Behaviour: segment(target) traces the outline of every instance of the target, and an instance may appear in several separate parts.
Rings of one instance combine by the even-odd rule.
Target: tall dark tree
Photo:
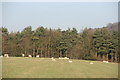
[[[9,54],[9,56],[14,56],[19,57],[17,56],[22,56],[22,54],[25,54],[25,56],[32,55],[34,58],[37,54],[38,55],[41,57],[57,57],[55,58],[62,57],[68,57],[72,59],[77,59],[98,60],[102,60],[117,61],[115,62],[119,61],[119,47],[118,43],[119,39],[118,36],[120,36],[119,32],[117,30],[117,23],[113,23],[106,26],[106,27],[94,29],[89,28],[85,28],[82,32],[78,32],[76,28],[71,28],[73,29],[68,28],[67,30],[55,29],[51,29],[45,28],[42,26],[41,26],[34,30],[33,31],[31,26],[29,26],[25,28],[20,32],[8,32],[7,28],[2,27],[1,29],[0,27],[2,38],[1,36],[2,47],[1,45],[3,54]]]

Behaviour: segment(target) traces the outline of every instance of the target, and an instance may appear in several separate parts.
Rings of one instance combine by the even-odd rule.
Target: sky
[[[0,28],[2,25],[2,3],[0,1]]]
[[[113,23],[118,21],[118,3],[116,2],[4,2],[1,4],[0,2],[0,10],[2,10],[2,13],[0,13],[1,16],[0,17],[2,17],[2,26],[8,28],[9,31],[21,31],[26,27],[31,25],[34,31],[37,27],[42,26],[49,28],[55,29],[60,28],[63,30],[65,30],[69,28],[73,28],[74,27],[79,31],[83,30],[86,27],[91,28],[95,28],[102,27],[109,23]]]

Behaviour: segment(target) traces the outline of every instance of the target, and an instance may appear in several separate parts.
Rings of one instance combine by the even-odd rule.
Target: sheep
[[[9,57],[8,54],[3,54],[5,55],[3,56],[8,58]]]
[[[93,62],[90,62],[90,64],[93,64]]]
[[[33,57],[30,55],[28,55],[28,57]]]
[[[106,63],[109,63],[107,60]]]
[[[36,57],[39,57],[39,55],[36,55]]]
[[[64,59],[68,59],[70,58],[64,57]]]
[[[105,62],[107,61],[102,61]]]
[[[63,57],[66,58],[68,57]]]
[[[54,59],[52,59],[52,61],[57,61]]]
[[[52,61],[56,61],[53,56],[52,58],[51,56]]]
[[[70,61],[67,62],[72,63],[73,61],[68,60]]]
[[[8,54],[6,57],[9,58]]]
[[[105,63],[110,63],[107,61],[102,61]]]
[[[61,59],[70,59],[66,57],[63,57],[65,58],[60,57],[58,58]]]
[[[7,54],[4,54],[4,56],[5,58]]]
[[[0,57],[3,57],[2,54]]]
[[[64,59],[60,57],[59,57],[59,59]]]
[[[51,59],[54,59],[52,56]]]
[[[22,54],[22,58],[23,57],[26,55]]]

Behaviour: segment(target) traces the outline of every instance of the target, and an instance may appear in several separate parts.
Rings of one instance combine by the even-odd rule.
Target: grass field
[[[118,74],[118,64],[109,63],[105,63],[96,61],[93,61],[94,64],[89,64],[90,61],[80,60],[71,60],[74,62],[70,63],[69,64],[68,60],[62,60],[56,59],[56,61],[53,61],[49,58],[19,58],[12,57],[8,58],[3,58],[2,63],[3,61],[2,76],[4,78],[117,78]]]

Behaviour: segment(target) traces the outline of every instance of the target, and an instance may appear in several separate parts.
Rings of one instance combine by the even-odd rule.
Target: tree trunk
[[[60,57],[62,57],[62,52],[60,50]]]
[[[35,49],[33,49],[33,58],[35,54]]]
[[[114,62],[114,55],[112,55],[112,57],[111,61]]]
[[[115,61],[117,61],[117,55],[115,53]]]
[[[49,45],[47,48],[47,55],[49,58]]]
[[[37,50],[37,56],[39,52],[39,47]]]
[[[107,62],[108,60],[108,53],[106,59],[107,57]]]
[[[105,60],[105,55],[102,55],[102,59]]]
[[[42,53],[42,47],[41,50],[41,58],[43,56]]]
[[[51,44],[50,47],[49,57],[51,57]]]
[[[27,55],[26,52],[27,53],[25,49],[25,54],[26,55]]]

